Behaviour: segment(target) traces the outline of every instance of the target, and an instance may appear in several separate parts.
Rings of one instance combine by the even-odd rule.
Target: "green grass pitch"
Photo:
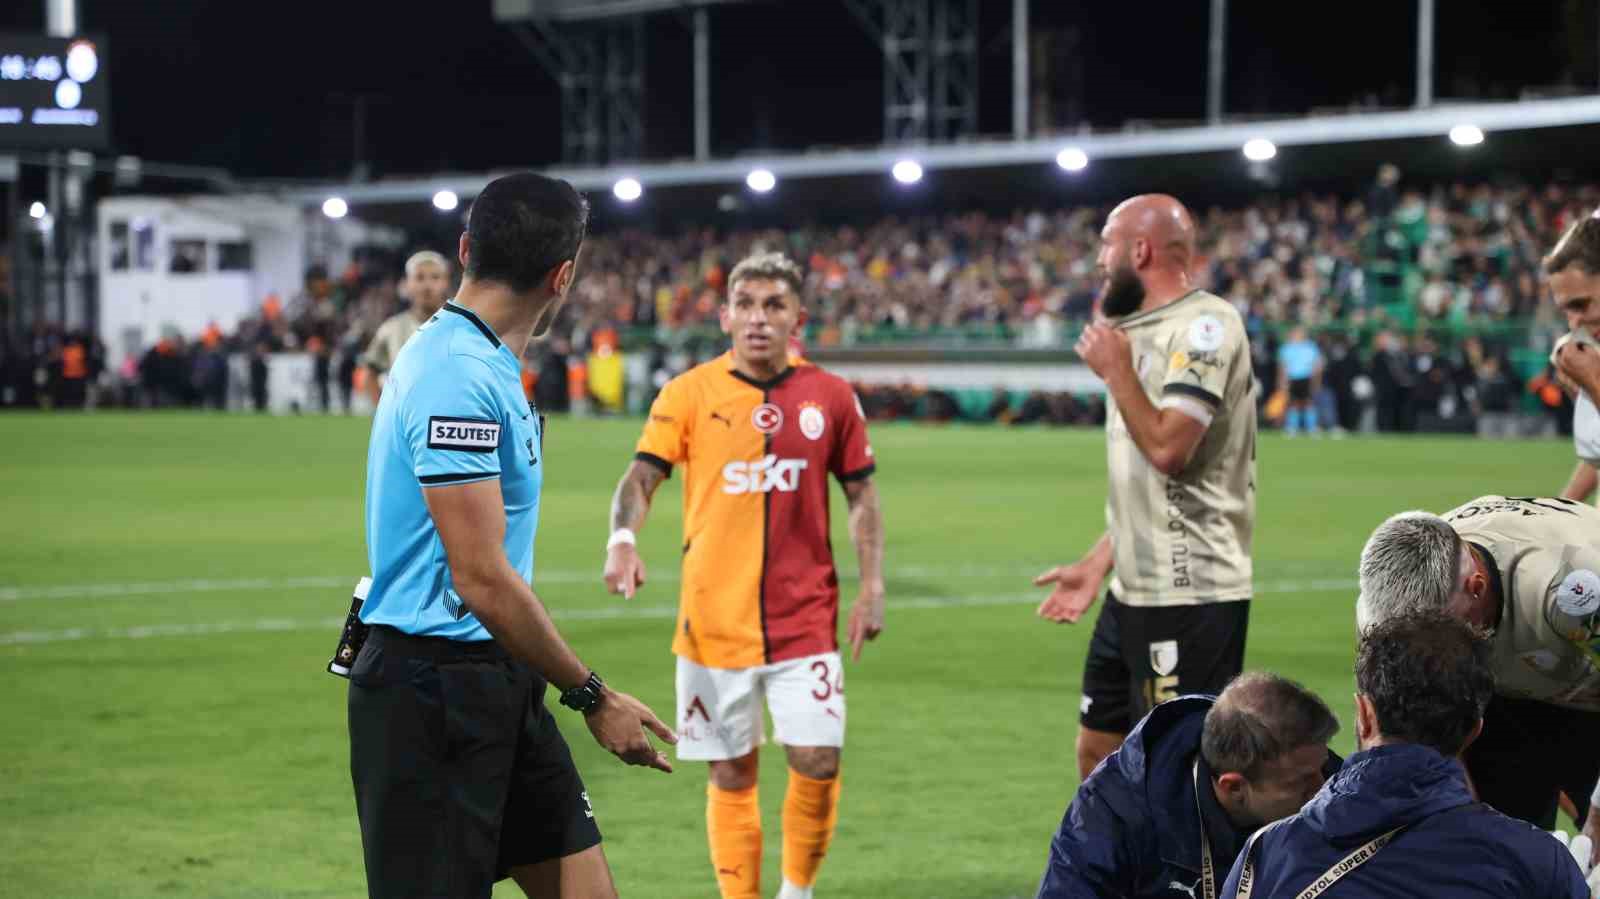
[[[99,897],[344,897],[364,894],[344,721],[344,682],[323,672],[355,579],[365,572],[362,502],[368,422],[360,419],[104,414],[0,416],[0,890],[3,895]],[[1076,783],[1073,743],[1082,660],[1091,625],[1055,626],[1036,620],[1030,577],[1048,564],[1075,558],[1103,528],[1104,441],[1100,432],[885,426],[873,429],[888,535],[888,630],[847,673],[851,714],[839,832],[817,888],[821,897],[1031,897],[1053,832]],[[1413,507],[1439,510],[1482,493],[1547,494],[1560,489],[1572,464],[1569,444],[1456,439],[1286,440],[1270,434],[1260,442],[1256,598],[1247,665],[1278,670],[1318,689],[1346,723],[1335,747],[1350,751],[1354,567],[1363,538],[1386,513]],[[641,543],[653,579],[630,606],[599,584],[609,494],[630,456],[638,422],[552,420],[535,585],[584,659],[667,717],[673,712],[670,635],[680,523],[678,479],[664,485]],[[701,897],[715,895],[704,839],[704,770],[690,763],[669,776],[615,763],[565,711],[560,713],[606,834],[606,849],[624,896]],[[764,894],[776,893],[783,766],[779,751],[763,754]],[[836,487],[834,538],[850,601],[855,564]]]

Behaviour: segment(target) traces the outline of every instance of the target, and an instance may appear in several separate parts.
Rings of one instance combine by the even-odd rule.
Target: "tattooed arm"
[[[616,488],[611,507],[610,531],[603,577],[609,592],[622,594],[629,600],[645,581],[645,566],[637,550],[633,536],[644,523],[654,492],[667,475],[666,471],[651,462],[636,459],[632,462]]]
[[[874,639],[883,631],[885,590],[883,571],[884,551],[884,534],[879,496],[872,478],[868,477],[844,482],[843,486],[849,507],[849,528],[857,553],[860,570],[860,591],[849,616],[848,631],[853,660],[859,660],[863,643]]]

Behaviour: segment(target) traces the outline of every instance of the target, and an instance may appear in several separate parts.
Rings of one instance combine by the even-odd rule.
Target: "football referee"
[[[360,617],[372,630],[352,668],[348,704],[352,772],[370,897],[490,897],[495,881],[511,876],[528,896],[610,897],[616,895],[587,793],[544,699],[546,684],[554,684],[562,704],[580,712],[598,743],[630,764],[672,769],[644,732],[647,728],[669,743],[677,738],[643,703],[611,689],[570,650],[532,589],[533,551],[543,476],[541,419],[524,399],[519,377],[521,353],[538,324],[551,322],[572,283],[589,213],[585,201],[568,183],[529,173],[495,179],[475,200],[458,250],[464,276],[458,295],[430,319],[398,355],[375,414],[367,467],[366,524],[372,586]]]

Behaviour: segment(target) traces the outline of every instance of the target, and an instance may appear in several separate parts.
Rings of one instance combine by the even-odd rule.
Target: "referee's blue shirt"
[[[423,499],[426,488],[499,478],[507,521],[504,549],[510,564],[531,584],[542,477],[542,424],[522,393],[519,359],[475,313],[451,301],[421,327],[398,354],[381,394],[370,439],[366,487],[366,533],[372,584],[360,616],[364,623],[388,625],[406,633],[470,641],[492,639],[486,628],[466,608],[453,586],[445,550]]]
[[[1279,350],[1279,362],[1283,367],[1287,378],[1291,380],[1304,380],[1313,377],[1321,357],[1320,351],[1314,341],[1307,340],[1284,344]]]

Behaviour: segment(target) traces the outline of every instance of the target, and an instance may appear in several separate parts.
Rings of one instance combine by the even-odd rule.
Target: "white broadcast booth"
[[[175,333],[193,341],[213,321],[225,333],[233,333],[241,320],[259,315],[265,298],[275,293],[285,305],[301,292],[306,269],[315,262],[335,274],[347,265],[356,247],[363,245],[401,246],[404,236],[396,229],[374,226],[349,217],[333,221],[316,210],[266,196],[201,196],[125,196],[103,199],[98,206],[99,331],[113,372],[128,355],[141,355],[165,335]],[[280,388],[269,391],[274,407],[300,392],[300,381],[309,381],[309,361],[303,354],[285,353],[269,357],[269,381]],[[304,378],[293,376],[301,367],[307,370]]]

